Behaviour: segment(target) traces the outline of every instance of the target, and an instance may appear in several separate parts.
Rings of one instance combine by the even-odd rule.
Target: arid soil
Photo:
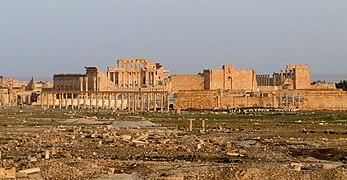
[[[100,180],[117,179],[258,179],[347,179],[347,111],[324,111],[310,112],[306,111],[288,112],[261,110],[243,110],[236,113],[229,111],[193,111],[177,113],[164,113],[144,112],[134,113],[106,110],[95,111],[91,110],[44,110],[34,107],[25,107],[21,110],[16,108],[8,109],[0,109],[0,178],[35,179],[96,179]],[[193,124],[192,131],[189,128],[191,120]],[[204,131],[202,125],[203,119],[205,123]]]

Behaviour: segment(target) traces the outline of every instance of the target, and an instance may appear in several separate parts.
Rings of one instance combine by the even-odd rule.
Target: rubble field
[[[132,113],[108,110],[43,110],[37,107],[29,106],[22,109],[16,108],[0,109],[0,179],[95,179],[99,180],[120,179],[151,179],[166,180],[201,179],[334,179],[347,179],[347,111],[305,111],[287,112],[270,110],[252,109],[233,111],[183,111],[179,113],[142,112]]]

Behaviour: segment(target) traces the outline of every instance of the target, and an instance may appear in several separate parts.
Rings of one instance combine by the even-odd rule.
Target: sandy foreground
[[[178,113],[151,113],[147,112],[131,113],[106,110],[101,110],[97,112],[93,110],[48,110],[44,111],[34,107],[24,107],[24,110],[15,109],[0,109],[0,179],[95,179],[99,180],[120,179],[158,179],[166,180],[195,179],[347,179],[347,112],[343,111],[295,112],[282,112],[257,109],[243,110],[239,113],[228,111],[195,111]]]

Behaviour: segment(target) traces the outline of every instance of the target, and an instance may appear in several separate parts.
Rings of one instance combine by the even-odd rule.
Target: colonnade
[[[147,86],[152,85],[156,85],[157,76],[155,72],[155,70],[144,71],[140,69],[133,69],[119,70],[109,69],[108,76],[109,78],[116,86],[121,87],[142,87],[142,85],[146,85]]]
[[[280,92],[276,95],[277,97],[278,107],[283,107],[298,106],[298,107],[303,104],[304,100],[304,96],[302,94],[293,92]]]
[[[166,91],[116,91],[118,92],[110,91],[48,91],[46,92],[42,92],[40,96],[41,106],[42,108],[65,109],[107,109],[135,111],[156,111],[158,110],[162,112],[165,111],[169,111],[170,107],[170,93]]]

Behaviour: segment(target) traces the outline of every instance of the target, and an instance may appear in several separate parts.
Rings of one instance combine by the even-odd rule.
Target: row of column
[[[294,79],[295,78],[294,71],[295,70],[287,70],[287,69],[283,72],[281,69],[280,78],[281,78],[281,82],[282,82],[287,78],[289,78]]]
[[[142,85],[146,85],[147,87],[150,85],[156,85],[156,76],[157,76],[155,71],[146,71],[139,70],[135,71],[120,71],[108,72],[108,76],[111,81],[116,85],[120,87],[134,87],[132,88],[138,87],[142,87]]]
[[[278,93],[277,95],[278,103],[278,107],[289,107],[291,105],[298,105],[304,101],[304,97],[301,94],[297,93]]]
[[[257,80],[258,86],[270,86],[271,84],[271,80],[270,75],[257,75]]]
[[[47,92],[41,94],[41,107],[43,108],[76,109],[115,109],[133,111],[142,111],[146,110],[148,111],[152,110],[157,111],[157,110],[164,111],[164,110],[169,111],[170,107],[170,94],[166,92],[157,92],[145,93],[137,92],[138,93],[131,92],[120,93],[108,92],[92,92],[94,93],[86,92]]]

